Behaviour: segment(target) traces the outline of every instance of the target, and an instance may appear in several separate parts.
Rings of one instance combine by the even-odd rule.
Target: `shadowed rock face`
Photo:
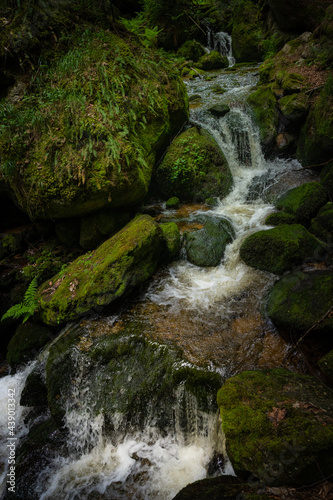
[[[295,33],[302,33],[305,31],[313,30],[320,22],[324,17],[326,8],[331,4],[331,0],[296,0],[292,2],[285,0],[268,0],[269,6],[280,29],[283,31]]]

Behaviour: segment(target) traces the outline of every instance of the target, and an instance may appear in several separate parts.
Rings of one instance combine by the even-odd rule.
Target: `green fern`
[[[33,315],[36,310],[38,306],[38,302],[36,296],[38,288],[37,277],[35,277],[30,284],[25,294],[22,302],[13,306],[2,316],[1,321],[11,317],[17,319],[23,315],[23,323],[27,321],[29,317]]]

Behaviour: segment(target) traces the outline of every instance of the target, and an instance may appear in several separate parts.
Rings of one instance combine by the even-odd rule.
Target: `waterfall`
[[[108,427],[113,429],[112,433],[106,431],[106,422],[102,413],[95,414],[92,396],[96,387],[86,373],[88,366],[86,357],[76,349],[72,354],[75,377],[72,388],[66,402],[65,426],[68,432],[67,444],[68,455],[55,458],[51,465],[42,471],[38,479],[37,490],[39,500],[68,500],[86,498],[97,493],[108,498],[143,500],[153,499],[171,500],[182,487],[191,482],[206,477],[208,468],[214,468],[214,454],[221,456],[225,454],[224,443],[219,416],[216,412],[207,413],[199,409],[196,397],[185,389],[182,383],[176,389],[173,420],[163,432],[155,426],[156,417],[153,405],[147,405],[144,430],[138,429],[134,418],[129,431],[124,432],[128,427],[128,416],[115,411],[112,415],[108,415]],[[227,464],[226,472],[233,473],[232,468]],[[215,467],[215,472],[222,472],[221,468]]]
[[[221,53],[221,55],[226,56],[229,62],[229,68],[235,64],[235,59],[232,54],[232,38],[228,33],[222,32],[213,33],[213,32],[209,26],[207,28],[207,46],[210,51],[215,50]]]

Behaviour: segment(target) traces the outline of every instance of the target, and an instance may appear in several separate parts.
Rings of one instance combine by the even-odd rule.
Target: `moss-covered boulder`
[[[200,57],[199,61],[195,65],[195,67],[204,71],[208,71],[226,68],[230,65],[227,57],[221,55],[217,50],[212,50],[211,52]]]
[[[333,162],[328,162],[321,172],[320,175],[320,181],[326,190],[330,199],[333,199]]]
[[[230,191],[232,184],[232,176],[225,157],[215,140],[203,129],[199,129],[192,127],[181,134],[173,141],[166,154],[163,160],[157,169],[155,179],[157,188],[165,197],[176,196],[182,201],[203,201],[207,198],[213,196],[223,197]]]
[[[221,117],[225,116],[226,114],[230,112],[230,108],[227,104],[221,103],[219,103],[214,105],[208,109],[214,116]]]
[[[291,122],[298,122],[302,121],[306,117],[309,107],[309,100],[308,96],[304,93],[298,93],[294,94],[283,96],[279,101],[279,106],[284,118]]]
[[[79,257],[66,268],[40,287],[38,294],[40,316],[46,324],[53,324],[62,323],[76,318],[94,308],[107,305],[130,291],[148,279],[157,269],[161,255],[165,248],[165,242],[161,228],[149,215],[142,215],[135,218],[121,230],[95,250]]]
[[[166,250],[167,248],[166,257],[165,261],[171,260],[176,258],[179,253],[181,245],[181,237],[179,229],[175,222],[164,223],[160,224],[166,244]]]
[[[247,237],[240,249],[240,255],[243,261],[249,266],[276,274],[282,274],[296,266],[301,265],[306,258],[314,258],[325,253],[326,249],[322,242],[316,238],[301,225],[297,224],[283,224],[274,228],[257,232]]]
[[[329,160],[333,157],[333,77],[329,77],[325,86],[316,100],[315,104],[311,107],[306,121],[301,132],[297,153],[298,157],[304,165],[319,164]]]
[[[144,334],[149,321],[147,317],[147,324],[135,321],[125,324],[120,323],[105,336],[105,328],[101,335],[83,324],[72,327],[51,347],[46,366],[46,381],[49,405],[53,416],[60,423],[66,408],[77,410],[74,395],[78,381],[84,394],[84,406],[89,409],[92,418],[101,413],[110,424],[105,433],[112,433],[114,429],[112,424],[116,415],[122,416],[121,428],[124,433],[128,429],[142,429],[154,422],[154,426],[166,431],[173,426],[175,406],[177,404],[184,408],[188,402],[187,394],[198,409],[207,413],[214,408],[214,396],[220,384],[220,376],[216,373],[185,364],[180,352],[165,345],[149,341]],[[184,413],[182,424],[185,430],[189,424]]]
[[[171,197],[166,201],[166,205],[165,205],[167,209],[177,209],[180,205],[180,201],[178,197]]]
[[[261,19],[260,8],[258,4],[249,0],[242,0],[236,4],[233,10],[232,19],[232,40],[233,54],[237,62],[247,62],[260,61],[262,58],[260,51],[259,43],[261,38],[263,26]]]
[[[181,46],[177,53],[181,56],[188,60],[190,60],[194,62],[198,62],[200,58],[206,54],[205,50],[202,45],[198,42],[194,40],[188,40]]]
[[[38,324],[28,321],[17,327],[14,335],[8,345],[7,358],[8,363],[13,367],[26,363],[32,359],[37,355],[41,348],[54,338],[48,328],[43,325]]]
[[[31,75],[31,84],[25,94],[25,98],[13,104],[3,100],[0,105],[0,118],[3,125],[0,136],[1,173],[8,190],[16,199],[19,205],[33,218],[61,218],[82,216],[106,207],[117,207],[138,204],[147,193],[155,160],[172,137],[188,118],[186,90],[184,84],[171,67],[161,56],[129,36],[121,37],[114,33],[98,28],[82,26],[71,35],[71,48],[60,54],[49,63],[39,67]]]
[[[220,408],[223,428],[226,438],[227,452],[236,473],[247,479],[249,472],[265,483],[271,485],[299,485],[310,484],[322,479],[322,474],[327,475],[331,473],[333,465],[333,398],[331,392],[315,377],[292,373],[284,369],[275,369],[271,370],[243,372],[228,380],[218,392],[218,404]]]
[[[253,113],[253,117],[260,130],[260,140],[264,146],[269,146],[275,141],[277,134],[277,127],[279,122],[278,107],[277,109],[276,99],[273,93],[270,85],[265,85],[260,87],[248,97],[247,101],[251,108]]]
[[[277,326],[282,327],[283,330],[292,334],[294,338],[303,334],[313,328],[313,335],[327,337],[331,343],[331,338],[333,330],[333,318],[328,314],[331,310],[333,298],[333,277],[331,272],[324,272],[306,273],[298,272],[282,278],[275,284],[269,294],[267,302],[267,312],[268,316]]]
[[[232,241],[234,236],[234,231],[230,222],[226,219],[206,216],[195,220],[203,225],[203,228],[191,231],[185,233],[185,248],[188,261],[195,265],[205,267],[216,266],[220,264],[225,252],[226,245]]]
[[[266,218],[265,223],[267,225],[277,226],[283,224],[296,224],[297,222],[297,218],[296,216],[285,211],[279,211],[281,212],[277,212],[270,215]]]
[[[298,222],[304,225],[308,225],[310,221],[317,213],[320,208],[326,203],[327,199],[326,191],[320,183],[316,182],[310,182],[289,190],[278,198],[275,204],[277,208],[285,211],[295,217]]]
[[[317,216],[312,219],[310,224],[309,231],[315,235],[315,236],[332,245],[333,229],[333,203],[329,202],[319,210]]]
[[[319,360],[319,366],[323,373],[332,381],[333,381],[333,350],[331,350],[331,351]]]

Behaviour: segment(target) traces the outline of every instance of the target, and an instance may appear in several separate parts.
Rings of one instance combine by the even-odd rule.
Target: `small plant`
[[[37,289],[38,289],[37,276],[31,282],[29,286],[24,295],[23,302],[14,305],[2,316],[1,321],[11,317],[17,319],[23,315],[23,323],[27,321],[29,317],[33,315],[36,310],[38,306],[38,303],[36,299]]]

